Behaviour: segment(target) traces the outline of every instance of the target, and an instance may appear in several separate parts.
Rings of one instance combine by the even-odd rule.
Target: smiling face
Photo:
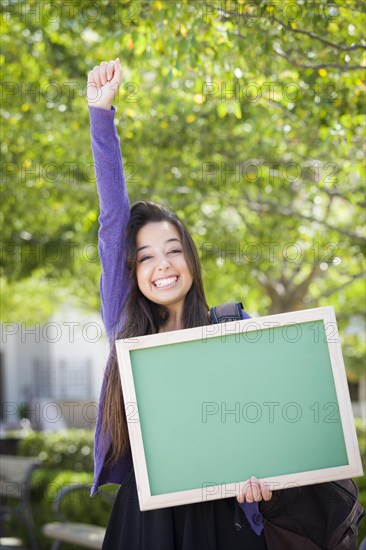
[[[185,297],[192,284],[193,280],[185,258],[181,237],[176,226],[166,221],[146,223],[137,233],[136,238],[137,259],[136,268],[136,274],[138,286],[143,295],[153,302],[176,310],[183,308]]]

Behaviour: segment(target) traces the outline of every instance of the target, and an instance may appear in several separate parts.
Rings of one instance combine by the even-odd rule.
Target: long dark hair
[[[183,328],[189,328],[209,324],[209,308],[206,301],[203,285],[200,262],[196,247],[190,234],[184,224],[175,213],[164,207],[153,202],[139,201],[132,206],[125,236],[127,244],[126,261],[130,276],[130,289],[128,298],[121,314],[123,321],[123,327],[116,331],[112,340],[129,338],[156,333],[168,322],[169,314],[167,307],[152,302],[143,295],[138,287],[136,273],[136,237],[139,230],[147,223],[167,221],[176,227],[180,236],[186,261],[193,280],[192,284],[185,298],[183,312]],[[102,404],[102,432],[111,443],[108,454],[108,463],[115,464],[129,446],[128,427],[124,407],[115,344],[111,341],[111,350],[104,381],[105,387],[104,400]]]

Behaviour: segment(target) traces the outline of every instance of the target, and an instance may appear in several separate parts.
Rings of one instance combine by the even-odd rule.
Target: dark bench
[[[38,550],[39,547],[36,539],[33,520],[31,511],[30,494],[30,482],[33,471],[40,466],[41,462],[36,458],[31,458],[8,455],[0,455],[0,494],[1,500],[0,513],[3,520],[10,516],[17,516],[23,521],[26,528],[32,550]],[[14,500],[18,502],[15,506],[10,503]]]
[[[97,549],[101,549],[106,529],[99,526],[89,524],[73,522],[65,518],[61,511],[61,505],[63,500],[67,497],[71,498],[75,491],[81,491],[90,493],[90,485],[82,484],[73,485],[64,487],[59,491],[53,503],[53,509],[55,516],[58,521],[45,524],[42,529],[43,534],[47,537],[54,540],[51,550],[58,550],[62,542],[74,544],[87,548]],[[112,505],[114,500],[114,495],[110,494],[105,491],[99,491],[99,494]]]

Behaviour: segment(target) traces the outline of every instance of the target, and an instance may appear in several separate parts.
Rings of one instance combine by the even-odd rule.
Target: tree
[[[239,1],[211,2],[168,1],[118,2],[103,0],[92,6],[87,1],[74,4],[27,2],[3,2],[2,119],[8,140],[3,143],[3,226],[2,243],[3,321],[40,321],[70,294],[85,307],[99,308],[98,285],[100,270],[97,254],[98,208],[89,139],[85,86],[87,70],[107,57],[120,57],[125,68],[125,85],[115,106],[131,199],[146,198],[169,205],[181,215],[191,229],[201,255],[209,304],[242,299],[246,309],[254,315],[334,304],[351,377],[358,375],[364,343],[357,334],[347,335],[346,326],[364,323],[364,187],[362,167],[362,126],[363,122],[365,46],[362,36],[364,14],[361,2],[280,3]]]

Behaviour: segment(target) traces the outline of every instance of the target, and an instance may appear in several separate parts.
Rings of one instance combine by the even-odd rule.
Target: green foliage
[[[56,520],[52,508],[55,497],[62,487],[79,484],[91,484],[93,479],[93,442],[94,434],[92,430],[71,429],[54,433],[42,432],[29,432],[21,439],[18,449],[18,455],[37,457],[42,461],[42,466],[33,473],[31,485],[31,502],[37,537],[40,543],[41,550],[46,550],[51,548],[52,541],[43,536],[41,529],[43,524]],[[82,490],[65,497],[61,509],[64,516],[72,521],[107,526],[111,505],[99,495],[90,498],[88,490]],[[9,527],[9,532],[17,532],[25,541],[27,536],[24,528],[13,519]],[[65,550],[77,550],[78,547],[71,545],[65,545]],[[112,492],[117,488],[113,485],[108,486],[108,492]]]
[[[37,432],[31,431],[20,440],[18,454],[22,456],[27,456],[38,457],[42,462],[43,467],[50,470],[62,468],[66,470],[77,472],[93,472],[93,446],[94,432],[90,430],[76,429],[70,429],[68,430],[51,433],[45,432]]]
[[[34,472],[32,479],[31,492],[31,497],[34,504],[41,503],[49,507],[54,501],[57,494],[63,487],[80,484],[84,484],[91,485],[93,476],[89,473],[77,473],[67,470],[49,470],[45,468],[40,468]],[[70,494],[70,496],[66,496],[62,504],[61,511],[65,518],[71,521],[77,521],[104,526],[106,526],[109,516],[110,508],[100,496],[90,497],[90,491],[87,489]],[[103,502],[102,506],[99,502]]]
[[[365,342],[360,336],[364,325],[364,200],[362,144],[365,52],[361,42],[365,16],[362,2],[309,2],[278,3],[234,1],[193,3],[187,0],[121,1],[103,0],[94,5],[73,2],[71,11],[58,2],[42,11],[42,2],[6,1],[3,5],[1,65],[4,101],[1,114],[7,139],[2,145],[4,163],[2,225],[3,321],[41,322],[71,294],[81,306],[97,310],[100,268],[95,250],[98,226],[98,201],[92,169],[85,88],[87,72],[96,64],[120,56],[124,70],[123,88],[115,104],[131,200],[149,199],[166,204],[178,212],[190,227],[201,256],[206,290],[210,305],[241,299],[252,316],[326,305],[335,306],[349,376],[355,380],[361,373]],[[358,319],[355,333],[346,332],[351,319]]]
[[[41,550],[50,550],[53,541],[42,534],[42,526],[50,522],[56,521],[52,508],[56,495],[63,487],[74,486],[81,484],[91,485],[93,477],[91,473],[75,473],[74,471],[40,468],[33,473],[31,487],[31,501],[32,513],[35,526],[36,536]],[[91,498],[87,489],[83,489],[65,496],[61,506],[61,512],[66,519],[75,522],[87,523],[106,527],[112,505],[98,494]],[[15,533],[26,541],[27,535],[25,528],[22,524],[13,519],[7,527],[9,534]],[[79,546],[64,544],[65,550],[78,550]]]

